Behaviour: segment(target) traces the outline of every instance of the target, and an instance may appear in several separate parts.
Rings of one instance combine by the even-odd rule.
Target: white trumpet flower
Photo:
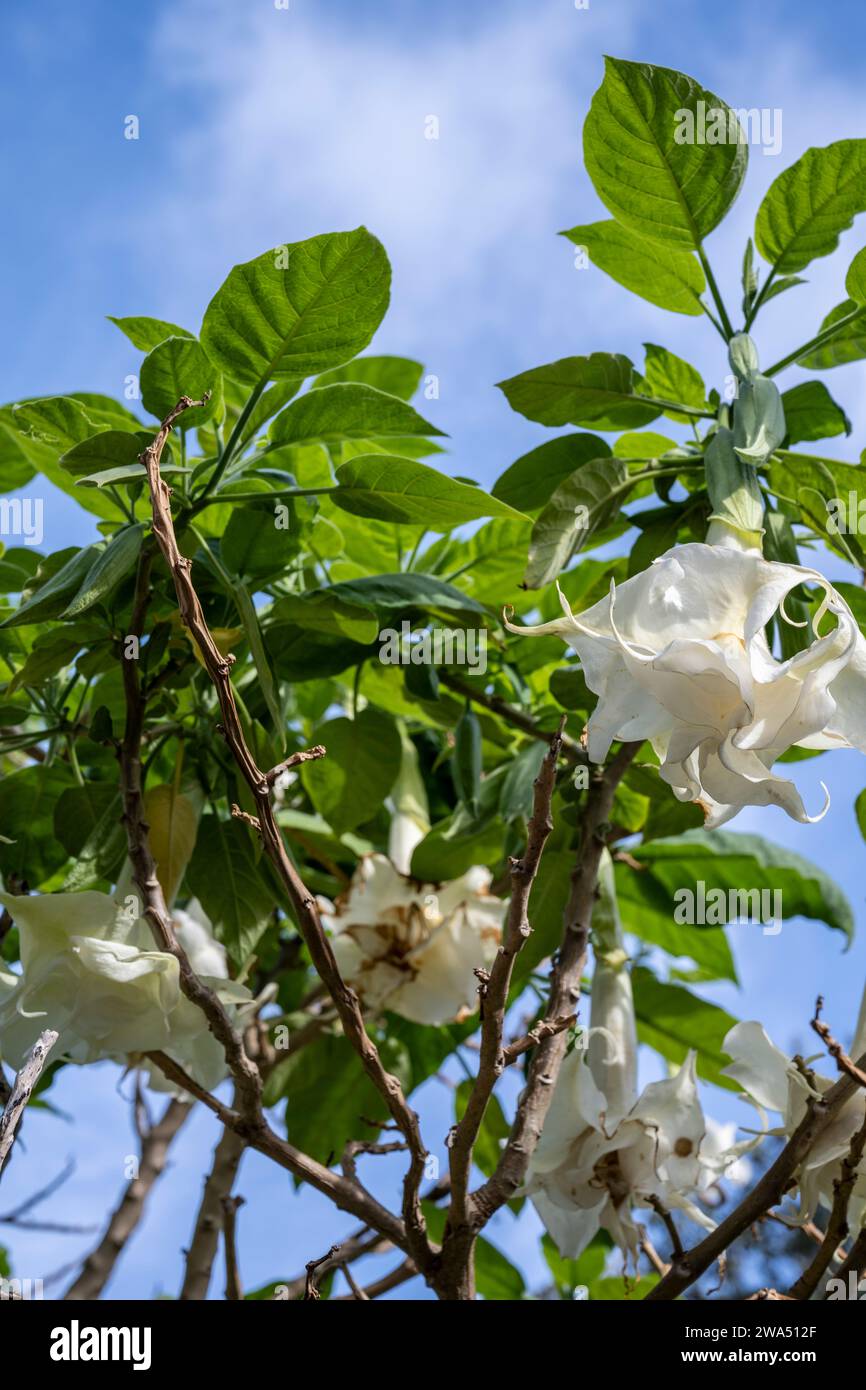
[[[731,540],[726,544],[693,543],[675,547],[582,614],[574,616],[560,591],[564,617],[535,626],[506,625],[519,635],[556,635],[578,652],[589,689],[599,697],[587,729],[589,760],[602,763],[614,739],[651,741],[661,761],[661,775],[680,800],[701,804],[708,829],[724,824],[746,806],[778,805],[800,823],[820,819],[829,804],[829,793],[818,815],[808,814],[794,783],[771,773],[774,762],[793,745],[815,749],[855,747],[866,753],[866,642],[848,605],[817,570],[765,560],[757,549],[743,548]],[[778,660],[770,651],[764,628],[777,611],[785,621],[784,599],[799,584],[819,585],[825,594],[813,624],[816,635],[826,614],[836,618],[833,628],[787,661]]]
[[[780,1113],[782,1126],[770,1132],[789,1139],[803,1118],[810,1094],[823,1094],[835,1084],[835,1079],[813,1072],[814,1088],[793,1061],[773,1043],[760,1023],[750,1021],[737,1024],[724,1038],[723,1051],[733,1059],[724,1072],[740,1084],[749,1097],[762,1108]],[[805,1222],[812,1218],[819,1204],[831,1207],[835,1196],[834,1182],[840,1175],[841,1160],[848,1154],[852,1138],[866,1120],[866,1095],[859,1089],[823,1130],[810,1150],[799,1171],[800,1221]],[[849,1224],[855,1229],[866,1219],[866,1159],[860,1163],[848,1210]],[[866,1039],[859,1035],[854,1054],[859,1056],[866,1047]]]
[[[722,1149],[714,1132],[710,1136],[698,1095],[694,1052],[690,1052],[674,1077],[647,1085],[638,1096],[636,1077],[637,1039],[630,975],[613,890],[612,866],[607,855],[600,871],[601,898],[592,918],[596,962],[587,1048],[574,1048],[564,1059],[540,1140],[530,1163],[524,1188],[563,1257],[577,1259],[599,1230],[605,1228],[627,1259],[638,1257],[640,1230],[632,1215],[634,1208],[651,1207],[653,1198],[684,1212],[708,1230],[714,1222],[691,1200],[732,1166],[755,1141]]]
[[[147,921],[105,893],[89,892],[14,896],[0,892],[0,899],[20,929],[22,974],[5,973],[0,980],[0,1047],[6,1060],[17,1066],[46,1023],[60,1032],[59,1051],[72,1062],[88,1063],[107,1058],[124,1062],[128,1056],[155,1050],[165,1051],[209,1090],[225,1076],[225,1060],[200,1011],[181,994],[177,961],[168,953],[155,949]],[[210,934],[203,917],[178,912],[179,938],[189,950],[193,967],[228,1006],[248,1000],[249,991],[226,978],[225,955]]]

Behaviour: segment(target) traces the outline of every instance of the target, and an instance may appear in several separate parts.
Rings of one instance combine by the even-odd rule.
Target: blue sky
[[[809,145],[866,133],[862,64],[866,19],[861,5],[639,3],[635,0],[594,0],[582,11],[570,0],[394,0],[361,6],[341,0],[292,0],[286,12],[267,0],[179,0],[136,7],[46,0],[38,8],[5,6],[1,21],[6,72],[0,104],[7,192],[0,234],[4,255],[3,398],[85,388],[119,394],[139,358],[104,315],[149,312],[197,329],[205,304],[231,266],[273,245],[364,222],[383,239],[394,264],[393,305],[374,347],[419,357],[440,378],[440,397],[425,412],[452,436],[449,468],[487,483],[547,432],[511,413],[493,383],[521,369],[575,352],[615,349],[640,363],[645,340],[688,356],[717,387],[727,370],[710,323],[663,313],[593,271],[575,271],[571,247],[556,231],[605,215],[582,168],[580,130],[606,52],[683,69],[736,106],[781,109],[782,153],[772,158],[753,148],[745,190],[707,248],[729,302],[736,302],[740,258],[760,197],[773,178]],[[745,927],[736,947],[744,989],[710,991],[739,1017],[762,1016],[781,1045],[803,1043],[816,988],[823,989],[837,1030],[852,1026],[866,969],[863,940],[842,956],[838,937],[817,926],[799,925],[772,939]],[[115,1068],[65,1075],[57,1098],[79,1121],[74,1128],[37,1114],[28,1119],[28,1162],[15,1163],[3,1185],[3,1210],[74,1151],[80,1168],[54,1207],[75,1203],[75,1220],[100,1219],[131,1146]],[[248,1285],[290,1274],[349,1228],[315,1193],[293,1199],[288,1179],[252,1154],[243,1173],[242,1258]],[[859,754],[800,765],[796,773],[809,805],[820,804],[819,776],[829,782],[834,805],[817,827],[796,827],[779,813],[739,818],[735,829],[761,831],[813,858],[840,879],[864,927],[863,849],[850,804],[866,781]],[[211,1119],[200,1114],[182,1137],[173,1174],[157,1191],[149,1223],[110,1286],[111,1297],[174,1289],[200,1183],[202,1143]],[[861,226],[845,234],[838,254],[809,268],[809,284],[772,303],[762,317],[757,341],[766,363],[812,333],[826,309],[843,297],[844,270],[865,236]],[[73,1258],[86,1241],[21,1235],[9,1241],[21,1273],[43,1274]],[[826,378],[854,421],[854,435],[835,452],[855,460],[866,442],[862,365],[854,364]],[[46,547],[87,539],[89,524],[69,501],[46,489]],[[499,1239],[534,1274],[534,1228],[505,1216]],[[447,1089],[433,1082],[423,1100],[430,1136],[443,1135],[450,1117]],[[424,140],[427,116],[439,117],[440,139]],[[140,119],[140,139],[123,138],[128,115]],[[719,1097],[714,1113],[734,1118],[736,1103]]]

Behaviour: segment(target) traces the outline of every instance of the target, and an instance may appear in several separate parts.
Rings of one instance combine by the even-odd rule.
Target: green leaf
[[[778,498],[798,508],[804,520],[838,552],[855,563],[866,562],[856,535],[846,532],[838,516],[839,501],[847,508],[852,497],[859,516],[861,503],[866,502],[866,471],[863,467],[785,450],[772,456],[768,473],[769,487]]]
[[[103,881],[114,882],[126,855],[126,834],[122,818],[123,808],[120,792],[106,785],[89,782],[84,788],[74,787],[63,792],[56,805],[54,820],[56,836],[66,845],[75,860],[63,884],[63,892],[90,890]]]
[[[792,445],[798,442],[817,440],[841,434],[850,434],[852,426],[843,409],[834,401],[825,385],[819,381],[808,381],[800,383],[782,394],[782,404],[788,432],[788,442]]]
[[[731,899],[731,894],[766,890],[770,896],[765,901],[771,910],[760,919],[770,921],[773,916],[772,903],[774,890],[780,894],[784,921],[800,916],[822,922],[851,939],[854,931],[853,913],[845,895],[836,883],[825,871],[795,853],[755,835],[718,830],[714,831],[690,831],[678,836],[638,846],[631,852],[663,889],[673,916],[677,891],[704,882],[705,890],[720,889],[728,895],[728,903],[741,903],[742,899]]]
[[[441,435],[442,431],[426,421],[409,405],[397,397],[361,383],[342,383],[311,390],[291,404],[278,415],[270,428],[270,438],[274,444],[303,444],[317,441],[334,442],[349,438],[382,438],[390,436]]]
[[[386,355],[359,357],[314,379],[313,386],[317,388],[341,382],[360,382],[406,401],[410,399],[419,386],[423,372],[422,364],[411,359]]]
[[[70,600],[78,591],[97,558],[105,549],[105,542],[98,542],[89,546],[71,551],[66,550],[59,553],[62,563],[56,568],[48,563],[59,557],[51,557],[41,566],[36,576],[36,585],[33,590],[29,590],[17,610],[0,624],[0,629],[39,622],[60,616]],[[41,577],[44,570],[45,575],[44,582]]]
[[[587,170],[602,201],[618,221],[642,236],[693,249],[720,223],[739,192],[747,164],[747,144],[734,112],[721,100],[685,74],[663,67],[606,57],[604,81],[594,97],[584,128],[584,154]],[[710,143],[716,121],[725,143]]]
[[[205,405],[188,409],[179,419],[177,427],[187,430],[223,414],[222,384],[220,374],[197,341],[193,338],[174,336],[157,345],[147,356],[141,366],[140,381],[142,403],[147,411],[161,421],[171,412],[183,395],[199,401],[209,392],[210,398]]]
[[[108,784],[87,782],[84,786],[69,786],[59,797],[54,807],[53,823],[55,835],[70,857],[78,857],[97,826],[103,822],[107,811],[112,810],[119,828],[122,830],[121,820],[122,808],[118,791]]]
[[[460,806],[455,813],[434,825],[414,850],[411,863],[412,876],[424,882],[434,883],[458,878],[476,864],[490,865],[498,863],[501,859],[505,824],[497,817],[486,813],[475,820]]]
[[[59,465],[76,478],[110,469],[123,468],[125,472],[136,465],[143,478],[147,476],[139,460],[141,453],[154,436],[148,432],[134,433],[123,430],[108,429],[93,435],[75,445],[61,456]]]
[[[35,890],[67,861],[67,853],[54,834],[53,812],[56,802],[72,781],[72,770],[62,764],[27,766],[0,779],[0,838],[0,869],[5,877],[14,873],[24,879]]]
[[[809,283],[801,277],[793,276],[775,279],[764,295],[764,304],[777,296],[798,285]]]
[[[228,377],[253,385],[273,378],[306,377],[343,364],[368,345],[388,306],[391,270],[383,246],[363,227],[350,232],[333,233],[278,247],[249,262],[236,266],[208,305],[200,337],[208,356]]]
[[[308,590],[303,597],[312,599],[317,594],[325,594],[342,602],[374,610],[380,618],[410,616],[417,613],[426,613],[447,619],[459,616],[471,625],[482,626],[487,615],[482,605],[453,585],[433,576],[416,571],[393,574],[385,573],[331,584],[327,589]]]
[[[288,622],[299,627],[346,637],[353,641],[368,644],[373,642],[379,633],[380,623],[376,610],[343,600],[331,590],[318,590],[297,594],[286,595],[275,603],[270,616],[275,623]]]
[[[39,636],[35,639],[24,664],[8,684],[7,693],[11,694],[16,690],[28,685],[38,687],[48,678],[66,667],[82,646],[80,638],[74,635],[70,636],[64,631],[53,630]]]
[[[492,495],[524,514],[540,510],[549,500],[555,488],[583,464],[610,456],[610,447],[601,437],[587,433],[575,433],[552,439],[518,458],[497,480],[492,490]]]
[[[699,299],[706,287],[703,269],[693,253],[681,251],[672,246],[641,236],[615,220],[577,226],[561,234],[579,247],[585,247],[592,263],[625,287],[661,308],[688,315],[701,315],[704,311]]]
[[[54,396],[23,403],[12,408],[16,426],[31,432],[38,438],[66,450],[94,435],[97,423],[89,415],[80,402],[69,396]]]
[[[260,506],[252,505],[235,508],[220,540],[220,555],[223,563],[230,573],[237,576],[260,577],[285,570],[287,561],[297,548],[291,532],[277,527],[273,504]]]
[[[544,1257],[554,1279],[561,1297],[571,1299],[575,1288],[587,1286],[600,1279],[610,1248],[610,1242],[605,1233],[599,1233],[587,1247],[577,1260],[563,1258],[559,1253],[551,1237],[545,1232],[541,1241]]]
[[[590,426],[603,430],[637,429],[651,422],[661,414],[661,409],[635,393],[636,376],[631,360],[620,354],[596,352],[586,356],[569,357],[528,371],[499,383],[512,409],[541,424],[558,427],[567,424]]]
[[[123,528],[114,535],[105,548],[96,556],[77,593],[60,615],[65,618],[75,617],[86,611],[111,594],[117,586],[134,568],[137,562],[145,527],[143,523],[137,523]]]
[[[621,461],[612,457],[585,463],[557,488],[533,525],[526,573],[523,584],[530,589],[540,588],[554,579],[566,568],[573,555],[588,544],[595,533],[616,515],[624,498],[629,471]]]
[[[399,773],[402,753],[399,734],[393,721],[369,705],[353,720],[346,718],[333,719],[318,727],[312,741],[323,744],[327,750],[326,758],[302,765],[301,774],[304,786],[314,806],[338,834],[354,828],[370,819],[381,806]]]
[[[11,547],[3,552],[0,561],[0,593],[21,593],[33,578],[43,558],[39,552],[30,547]]]
[[[375,1138],[375,1128],[364,1123],[366,1119],[386,1122],[387,1109],[381,1096],[363,1071],[359,1057],[345,1037],[328,1034],[277,1065],[266,1083],[265,1104],[272,1107],[283,1096],[287,1097],[285,1120],[290,1142],[322,1163],[339,1161],[349,1139]],[[385,1041],[379,1047],[385,1066],[405,1075],[405,1049]]]
[[[187,869],[186,880],[192,893],[197,897],[214,926],[217,939],[223,943],[236,966],[240,966],[254,948],[266,927],[276,902],[275,895],[254,857],[250,837],[243,825],[234,820],[226,821],[212,814],[205,814],[200,821],[195,847]]]
[[[699,372],[687,362],[664,348],[650,343],[645,343],[646,357],[644,371],[644,383],[648,394],[679,402],[701,409],[706,408],[706,388]],[[669,409],[665,414],[668,418],[681,423],[688,423],[690,417]]]
[[[856,318],[826,343],[798,359],[797,364],[810,370],[825,370],[866,357],[866,311],[861,317]],[[847,299],[830,311],[823,320],[819,331],[822,332],[847,316],[858,307],[854,299]]]
[[[845,287],[849,298],[859,304],[866,306],[866,248],[862,248],[855,256],[846,275]]]
[[[740,1090],[739,1086],[721,1073],[729,1060],[721,1047],[724,1039],[737,1020],[726,1011],[696,996],[683,986],[664,983],[643,967],[633,967],[632,974],[639,1041],[652,1047],[670,1061],[680,1065],[691,1048],[697,1052],[697,1073],[706,1080],[730,1090]]]
[[[352,514],[400,524],[420,524],[431,530],[446,530],[479,517],[520,516],[510,506],[477,488],[455,480],[424,464],[398,456],[373,454],[356,457],[341,465],[336,472],[338,487],[328,495],[337,506]]]
[[[646,942],[663,950],[672,957],[688,957],[707,973],[707,978],[737,980],[733,957],[723,926],[682,925],[674,922],[670,894],[650,873],[640,871],[619,862],[616,866],[616,890],[624,929]]]
[[[132,343],[138,349],[146,353],[150,352],[159,344],[171,337],[193,338],[195,336],[183,328],[168,321],[146,316],[137,316],[115,317],[108,314],[107,319],[116,325]]]
[[[840,234],[852,225],[854,216],[866,209],[866,139],[850,139],[807,150],[804,155],[775,179],[764,198],[757,214],[755,237],[758,250],[777,271],[787,274],[798,272],[816,258],[830,254],[836,248]]]

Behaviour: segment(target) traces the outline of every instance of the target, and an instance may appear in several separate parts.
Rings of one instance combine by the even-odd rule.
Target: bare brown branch
[[[17,1129],[26,1106],[44,1068],[47,1058],[59,1035],[55,1030],[45,1029],[25,1056],[13,1082],[0,1119],[0,1169],[1,1173],[12,1147]]]
[[[191,1114],[193,1106],[188,1102],[176,1099],[171,1101],[158,1121],[142,1135],[138,1173],[128,1184],[118,1205],[110,1217],[104,1234],[95,1249],[86,1257],[80,1272],[63,1297],[68,1300],[90,1300],[99,1298],[115,1267],[119,1258],[142,1219],[148,1195],[165,1169],[171,1144]]]
[[[192,562],[181,554],[176,540],[170,505],[171,492],[159,473],[162,452],[173,423],[194,402],[185,396],[166,418],[153,442],[141,456],[148,478],[152,508],[154,536],[174,582],[181,618],[195,641],[214,686],[221,711],[223,736],[254,799],[263,847],[286,890],[313,964],[334,1001],[345,1035],[355,1049],[368,1076],[385,1101],[391,1116],[405,1136],[412,1157],[404,1181],[403,1218],[408,1246],[422,1268],[430,1264],[433,1254],[427,1238],[419,1195],[427,1155],[415,1112],[409,1107],[398,1079],[386,1070],[375,1045],[367,1033],[357,995],[342,981],[329,940],[321,923],[315,898],[303,883],[287,851],[275,817],[267,774],[259,769],[245,741],[230,679],[231,659],[220,652],[208,627],[191,578]],[[225,1050],[245,1116],[260,1114],[260,1078],[230,1027],[227,1033],[222,1023],[227,1020],[220,1004],[220,1019],[205,994],[196,999]],[[136,876],[143,892],[151,887],[152,861],[148,853],[142,856],[139,844]],[[146,842],[138,815],[129,839]],[[150,899],[149,907],[159,926],[160,915]]]

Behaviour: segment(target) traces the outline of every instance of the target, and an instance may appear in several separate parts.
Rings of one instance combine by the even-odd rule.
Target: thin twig
[[[221,1202],[223,1215],[223,1229],[225,1253],[226,1276],[225,1299],[231,1301],[241,1301],[243,1297],[237,1254],[236,1239],[237,1211],[245,1202],[243,1196],[222,1196]]]
[[[811,1026],[824,1043],[828,1051],[837,1063],[838,1070],[850,1076],[861,1086],[866,1088],[866,1073],[844,1050],[842,1046],[833,1036],[828,1025],[821,1020],[821,1015],[824,1005],[824,998],[819,995],[816,1002],[815,1015],[811,1021]]]

